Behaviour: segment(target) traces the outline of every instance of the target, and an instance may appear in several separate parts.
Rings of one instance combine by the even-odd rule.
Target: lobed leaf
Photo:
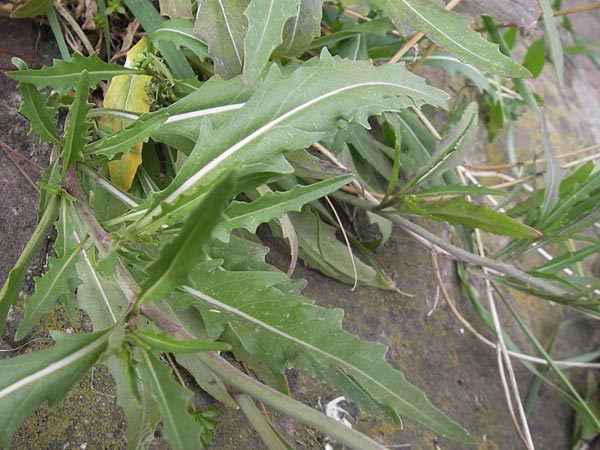
[[[244,60],[244,38],[247,27],[247,21],[243,13],[249,4],[249,0],[199,0],[195,24],[193,29],[207,44],[210,57],[213,61],[215,74],[225,79],[233,78],[241,73]]]
[[[258,226],[271,220],[276,219],[291,211],[299,211],[304,205],[333,192],[351,181],[352,176],[344,175],[305,186],[298,185],[288,191],[268,193],[254,201],[250,202],[233,201],[225,210],[226,219],[218,224],[214,232],[215,237],[228,243],[231,231],[237,228],[244,227],[251,233],[255,233]]]
[[[241,109],[226,123],[215,129],[207,125],[201,129],[195,148],[169,187],[162,192],[138,226],[147,226],[157,214],[160,203],[173,203],[181,196],[202,185],[207,186],[221,173],[236,164],[243,163],[243,167],[272,158],[286,151],[301,149],[335,132],[343,122],[359,123],[368,128],[368,117],[386,111],[396,111],[402,108],[426,102],[438,106],[445,105],[446,94],[425,84],[423,80],[407,71],[400,65],[390,65],[374,67],[368,62],[355,62],[331,57],[325,50],[320,59],[307,62],[304,66],[290,73],[283,73],[277,66],[273,66],[263,82]]]
[[[295,56],[299,55],[308,49],[313,38],[317,37],[321,34],[322,0],[299,0],[298,7],[295,17],[290,18],[284,26],[282,44],[276,49],[276,53],[279,53],[290,56]]]
[[[158,258],[146,268],[147,278],[141,285],[142,291],[137,303],[141,304],[164,297],[174,289],[186,283],[188,278],[189,271],[197,264],[206,259],[203,248],[211,239],[212,231],[221,220],[224,205],[230,198],[235,182],[232,174],[223,177],[197,207],[192,212],[185,221],[181,230],[172,242],[164,245]]]
[[[16,341],[22,340],[31,330],[36,323],[44,316],[52,312],[55,302],[60,296],[67,295],[71,295],[75,287],[80,283],[76,274],[75,265],[78,261],[82,246],[80,245],[75,247],[61,258],[50,258],[48,272],[42,277],[36,277],[35,285],[35,293],[31,296],[26,298],[24,304],[24,316],[20,323],[15,336]]]
[[[84,69],[81,74],[79,82],[77,86],[73,103],[70,109],[70,117],[68,126],[64,136],[64,147],[62,155],[63,163],[61,179],[64,181],[67,172],[73,163],[81,158],[81,151],[88,141],[91,127],[91,123],[87,118],[87,114],[93,105],[88,102],[88,93],[89,75],[88,71]]]
[[[71,387],[98,359],[106,349],[111,330],[103,330],[98,332],[72,335],[55,332],[51,333],[56,342],[52,348],[6,359],[0,361],[0,427],[0,443],[6,448],[10,447],[12,435],[22,421],[44,401],[48,400],[50,407],[55,407],[62,399]]]
[[[188,411],[188,404],[192,396],[192,392],[179,384],[173,379],[170,368],[161,362],[158,357],[143,348],[137,347],[135,353],[139,363],[143,383],[147,384],[150,396],[159,409],[163,427],[163,436],[172,448],[180,450],[196,450],[201,447],[200,440],[200,429]]]
[[[44,97],[35,86],[28,83],[20,82],[18,86],[22,99],[22,103],[19,112],[27,118],[30,124],[30,129],[27,135],[36,134],[40,137],[40,142],[48,142],[61,147],[62,143],[57,133],[57,116],[58,110],[54,107],[47,106]]]
[[[266,65],[273,50],[283,42],[282,32],[287,21],[293,17],[298,17],[300,4],[300,0],[252,0],[244,13],[248,21],[248,28],[244,40],[244,53],[243,82],[251,84],[256,80]]]
[[[445,48],[451,53],[466,62],[488,72],[496,73],[504,76],[520,78],[531,76],[527,70],[499,52],[498,47],[488,42],[471,29],[467,20],[452,12],[446,11],[439,2],[428,0],[370,0],[373,5],[385,11],[401,33],[406,34],[414,32],[414,30],[421,31],[439,46]]]
[[[167,117],[165,112],[153,115],[143,115],[132,125],[122,130],[100,139],[92,143],[87,144],[83,149],[84,154],[91,154],[104,157],[111,160],[120,154],[129,152],[132,147],[141,142],[147,142],[152,134],[156,132],[164,123]]]
[[[244,105],[255,89],[241,84],[239,78],[231,80],[224,80],[219,77],[212,77],[194,92],[159,112],[155,112],[150,114],[169,113],[169,119],[153,134],[152,139],[169,144],[188,155],[194,147],[203,122],[208,118],[212,127],[217,127],[229,121]]]
[[[156,28],[151,35],[151,42],[169,42],[180,48],[185,48],[191,51],[203,62],[208,56],[208,48],[206,44],[193,29],[194,25],[189,21],[181,19],[173,19],[165,22]]]
[[[88,72],[89,76],[87,88],[94,88],[100,81],[107,80],[117,75],[142,73],[140,70],[127,68],[117,64],[107,63],[101,60],[96,52],[91,55],[86,57],[77,53],[74,54],[72,59],[68,61],[55,59],[53,66],[36,70],[16,71],[11,71],[5,72],[6,76],[17,81],[32,84],[39,88],[48,87],[61,91],[76,87],[84,70]]]
[[[243,350],[269,366],[274,372],[281,373],[290,366],[299,367],[326,381],[364,409],[383,416],[399,425],[398,413],[424,424],[444,436],[467,444],[473,440],[462,428],[429,403],[424,394],[405,380],[401,373],[391,368],[384,359],[386,350],[385,346],[365,342],[341,329],[343,314],[341,310],[327,309],[313,306],[309,300],[297,295],[287,294],[276,288],[278,280],[286,279],[284,275],[271,272],[233,272],[225,270],[215,270],[211,272],[198,271],[192,275],[193,287],[184,287],[185,297],[180,297],[180,301],[188,302],[200,311],[210,337],[214,339],[220,337],[227,328],[233,330],[243,344]],[[236,342],[230,342],[236,351]]]

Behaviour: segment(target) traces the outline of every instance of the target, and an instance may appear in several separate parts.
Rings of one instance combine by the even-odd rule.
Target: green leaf
[[[191,0],[159,0],[159,4],[160,12],[161,16],[165,16],[174,19],[192,19],[192,7]]]
[[[127,450],[139,450],[147,447],[149,442],[154,438],[155,429],[160,420],[160,410],[150,396],[148,383],[142,380],[139,367],[131,357],[130,362],[133,366],[125,367],[123,362],[115,357],[110,357],[105,363],[115,381],[117,392],[117,404],[123,409],[127,424],[126,428]],[[129,377],[136,381],[136,394],[132,393]],[[127,374],[128,369],[131,373]]]
[[[166,143],[188,154],[194,147],[198,139],[198,134],[203,122],[208,118],[212,127],[217,127],[229,121],[245,103],[255,90],[251,87],[243,86],[238,78],[231,80],[224,80],[219,77],[212,77],[197,90],[163,110],[150,114],[159,114],[163,112],[169,113],[169,119],[152,135],[153,139]]]
[[[511,218],[504,214],[493,211],[484,206],[478,205],[471,203],[464,198],[454,198],[454,199],[438,201],[432,204],[420,204],[418,205],[428,213],[440,219],[447,221],[451,223],[464,225],[473,228],[477,228],[497,234],[517,238],[538,238],[542,236],[540,232]]]
[[[62,143],[56,131],[57,127],[57,108],[47,106],[44,97],[35,86],[30,84],[21,82],[18,86],[22,99],[22,104],[19,111],[22,114],[29,120],[30,128],[28,135],[35,134],[39,136],[41,142],[48,142],[61,147]]]
[[[75,246],[70,252],[65,254],[61,259],[50,258],[48,272],[42,277],[36,277],[36,285],[34,295],[26,298],[24,304],[25,312],[15,336],[15,340],[22,340],[31,330],[36,323],[44,316],[52,312],[55,302],[60,296],[67,295],[72,295],[74,289],[79,283],[76,273],[75,266],[85,241],[81,241],[80,245]]]
[[[346,175],[352,172],[344,168],[341,168],[326,160],[313,155],[304,149],[292,152],[289,152],[285,155],[287,160],[291,163],[294,168],[294,175],[300,178],[322,180],[331,178],[333,176]]]
[[[486,41],[477,33],[470,28],[468,20],[455,13],[448,11],[438,2],[429,0],[370,0],[373,5],[387,12],[400,32],[405,35],[411,34],[416,30],[422,32],[439,46],[445,48],[451,53],[466,62],[486,71],[510,77],[521,78],[531,76],[527,70],[499,52],[498,47]]]
[[[77,291],[77,306],[81,309],[85,311],[90,318],[95,329],[101,329],[112,325],[120,319],[126,311],[127,301],[122,292],[113,280],[106,277],[97,269],[97,263],[92,255],[92,251],[85,249],[81,255],[81,260],[77,265],[77,273],[82,282]]]
[[[394,129],[396,144],[400,146],[402,152],[401,157],[403,172],[408,176],[415,176],[429,160],[437,143],[435,139],[413,112],[408,110],[403,110],[396,114],[390,113],[385,113],[386,122]]]
[[[529,47],[526,54],[523,62],[523,66],[529,70],[534,78],[538,77],[542,71],[546,60],[545,45],[545,41],[543,38],[533,42]]]
[[[407,71],[400,65],[389,65],[374,67],[368,62],[355,62],[332,57],[324,50],[320,59],[307,62],[304,66],[288,74],[283,73],[274,64],[262,84],[240,110],[226,123],[215,129],[209,126],[202,127],[195,148],[172,183],[159,197],[159,202],[173,203],[181,196],[202,185],[207,186],[222,172],[239,163],[246,167],[254,163],[266,161],[286,151],[304,148],[325,137],[332,135],[343,122],[359,123],[368,128],[368,117],[386,111],[392,111],[425,102],[438,106],[445,105],[446,94],[425,84],[423,80]],[[140,228],[147,226],[158,211],[159,203],[155,204],[138,224]]]
[[[9,308],[15,303],[19,295],[20,289],[28,267],[33,257],[38,253],[46,239],[46,234],[47,230],[55,221],[58,209],[58,197],[52,196],[48,202],[48,204],[33,233],[18,259],[15,265],[10,271],[0,293],[0,333],[3,332]]]
[[[309,210],[304,210],[300,213],[293,213],[289,215],[296,232],[300,248],[300,256],[310,266],[333,278],[348,284],[354,284],[355,280],[354,267],[356,270],[357,284],[372,286],[387,290],[395,289],[395,284],[389,277],[381,275],[379,271],[361,261],[354,253],[350,255],[350,250],[346,244],[339,241],[336,237],[336,228],[324,223]]]
[[[108,339],[111,333],[106,330],[93,333],[70,335],[57,332],[51,333],[56,342],[52,348],[7,359],[0,360],[0,426],[0,444],[9,449],[14,431],[27,416],[41,405],[43,401],[48,400],[50,407],[55,407],[62,399],[71,387],[98,359],[107,347]]]
[[[147,142],[151,135],[159,129],[165,122],[167,115],[166,113],[151,115],[143,115],[131,126],[87,145],[83,149],[84,154],[91,154],[99,156],[103,156],[110,160],[120,154],[130,151],[133,146],[140,142]]]
[[[578,263],[587,257],[593,255],[600,253],[600,244],[586,246],[586,248],[572,252],[568,252],[555,258],[548,262],[535,268],[532,272],[539,273],[544,273],[553,274],[570,267]]]
[[[291,365],[306,370],[309,374],[322,378],[364,409],[383,416],[397,425],[401,424],[398,413],[427,426],[444,436],[462,442],[469,443],[473,440],[462,428],[429,403],[424,394],[405,380],[401,373],[391,368],[385,360],[386,346],[364,342],[341,329],[343,314],[341,310],[316,307],[309,300],[299,296],[286,294],[273,286],[276,281],[272,272],[233,272],[222,270],[216,270],[209,273],[198,271],[192,275],[193,287],[185,287],[186,296],[182,301],[188,301],[202,313],[207,330],[212,338],[219,338],[228,326],[236,333],[247,351],[268,365],[273,371],[281,373]],[[275,313],[284,310],[285,314]]]
[[[541,210],[540,214],[542,219],[547,219],[552,210],[557,204],[559,200],[559,190],[563,175],[563,170],[551,142],[544,111],[540,109],[540,129],[543,149],[546,162],[546,169],[544,173],[544,198],[541,206]]]
[[[380,36],[385,36],[387,33],[395,30],[394,26],[387,17],[380,17],[367,22],[363,22],[356,24],[345,26],[340,30],[320,37],[312,41],[310,48],[313,49],[319,49],[327,45],[361,34],[372,34]]]
[[[43,16],[52,8],[53,2],[52,0],[30,0],[25,3],[17,7],[10,15],[10,17],[15,18],[32,18],[38,16]]]
[[[554,13],[550,0],[538,0],[538,3],[541,9],[544,25],[552,59],[557,76],[560,85],[562,85],[564,80],[564,56],[559,32],[553,15]]]
[[[180,364],[193,376],[200,387],[212,397],[225,405],[235,409],[238,408],[237,404],[231,396],[228,388],[222,380],[207,366],[206,361],[209,356],[205,353],[196,353],[194,354],[180,354],[176,355],[176,360]],[[181,311],[175,312],[171,302],[163,301],[156,301],[153,305],[165,314],[178,326],[185,330],[197,339],[205,341],[209,339],[202,323],[202,319],[199,312],[193,308],[189,307]],[[221,241],[214,241],[218,243]]]
[[[252,202],[244,202],[234,201],[225,210],[226,219],[218,224],[214,233],[215,237],[228,243],[231,231],[237,228],[243,227],[254,234],[258,226],[271,220],[276,219],[291,211],[299,211],[306,204],[333,192],[351,181],[352,176],[344,175],[305,186],[298,185],[288,191],[269,193]]]
[[[506,192],[501,190],[489,188],[483,186],[467,185],[446,185],[444,186],[438,186],[422,190],[414,194],[414,197],[430,197],[435,196],[458,195],[484,195],[505,196]]]
[[[215,74],[229,80],[242,72],[244,53],[244,38],[248,24],[244,12],[248,6],[250,0],[198,0],[198,10],[193,30],[207,43],[210,56],[213,61]]]
[[[157,334],[150,328],[138,328],[132,332],[132,336],[137,343],[146,348],[163,352],[178,354],[183,354],[213,351],[227,351],[231,349],[230,345],[225,343],[219,342],[192,340],[194,341],[182,341],[174,339],[164,334]]]
[[[63,157],[62,180],[64,181],[66,174],[73,163],[77,160],[81,160],[81,151],[89,139],[90,135],[91,123],[87,118],[87,114],[93,105],[88,102],[88,94],[89,76],[88,71],[84,69],[81,74],[79,82],[76,89],[75,98],[70,109],[70,117],[68,126],[64,136],[65,142],[62,157]]]
[[[285,25],[283,32],[283,43],[276,49],[275,53],[291,56],[295,56],[299,55],[308,49],[313,38],[317,37],[321,34],[322,0],[299,0],[299,6],[295,17],[290,18]]]
[[[200,429],[188,411],[188,404],[192,396],[192,392],[179,384],[173,379],[170,368],[164,364],[154,355],[145,349],[137,347],[136,356],[139,361],[143,382],[148,384],[150,396],[154,402],[159,407],[163,426],[163,435],[171,447],[178,450],[197,450],[200,446]]]
[[[393,153],[393,149],[387,147],[375,139],[375,137],[365,129],[356,125],[352,125],[346,130],[340,132],[341,136],[346,137],[346,141],[349,142],[362,158],[387,180],[393,180],[393,168],[385,154]],[[348,136],[344,136],[347,132]]]
[[[152,42],[169,42],[180,48],[185,48],[191,51],[203,62],[208,56],[208,48],[205,42],[201,39],[199,35],[193,31],[194,25],[189,21],[181,19],[173,19],[163,23],[155,29],[151,35]]]
[[[95,88],[99,81],[106,80],[118,75],[129,74],[136,74],[143,73],[139,70],[126,68],[120,65],[107,63],[100,59],[97,51],[91,55],[86,57],[79,54],[75,53],[70,61],[56,60],[55,58],[53,67],[44,68],[36,70],[18,71],[11,71],[5,72],[6,76],[17,81],[32,84],[39,88],[48,87],[61,91],[71,88],[75,88],[78,84],[83,71],[86,70],[89,74],[88,84],[86,88]]]
[[[257,79],[268,61],[272,51],[283,42],[282,33],[287,20],[298,15],[299,11],[300,0],[252,0],[244,13],[248,21],[248,28],[244,41],[244,55],[243,78],[244,82],[251,84]]]
[[[216,225],[222,220],[222,212],[225,202],[229,200],[235,183],[234,177],[231,173],[223,177],[196,208],[191,212],[178,235],[169,243],[163,246],[159,257],[146,268],[147,278],[141,285],[142,291],[138,300],[138,305],[164,297],[174,289],[186,283],[190,269],[200,262],[206,259],[203,248],[211,239],[211,234]]]
[[[123,0],[127,7],[141,24],[145,31],[151,35],[156,28],[163,22],[162,18],[152,3],[145,0]],[[174,76],[179,79],[191,78],[196,76],[193,70],[183,54],[170,42],[159,42],[157,47],[161,54],[165,59]]]
[[[472,65],[465,63],[450,55],[442,53],[435,53],[426,58],[423,65],[438,67],[446,71],[452,76],[459,74],[471,80],[476,87],[482,92],[491,94],[496,91],[492,88],[484,72]]]
[[[418,174],[408,183],[403,187],[401,192],[407,192],[412,188],[436,177],[453,168],[462,161],[462,157],[466,151],[471,149],[476,140],[477,130],[477,104],[473,102],[465,110],[458,124],[453,127],[451,131],[443,140],[438,143],[436,150]]]

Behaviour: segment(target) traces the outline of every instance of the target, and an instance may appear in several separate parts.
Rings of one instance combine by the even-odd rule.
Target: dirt
[[[343,307],[346,312],[344,327],[363,338],[390,346],[387,356],[390,363],[404,373],[407,379],[426,392],[433,403],[464,426],[476,438],[480,449],[517,449],[521,444],[513,429],[498,376],[495,351],[482,345],[456,321],[438,294],[429,254],[409,237],[398,230],[377,257],[385,269],[394,275],[398,288],[415,296],[411,297],[364,287],[354,290],[301,266],[295,275],[310,280],[304,293],[326,307]],[[51,449],[126,449],[123,417],[114,397],[114,384],[103,368],[98,367],[84,377],[56,411],[44,407],[30,417],[16,433],[12,448],[20,450]],[[556,89],[551,73],[536,85],[545,94],[556,94],[547,105],[555,145],[577,147],[598,142],[599,117],[589,111],[589,105],[600,102],[599,86],[589,86],[598,81],[597,71],[578,58],[569,61],[567,67],[567,86],[563,92]],[[6,151],[0,149],[0,255],[0,283],[4,281],[36,225],[37,193],[8,157]],[[543,385],[534,405],[530,419],[534,440],[539,448],[569,449],[574,414],[555,391]],[[20,99],[15,83],[0,75],[0,139],[22,155],[43,166],[47,161],[50,149],[27,136],[28,124],[18,113]],[[350,405],[344,405],[354,416],[354,426],[370,434],[386,445],[410,445],[411,449],[451,450],[465,448],[437,437],[422,427],[407,420],[403,431],[396,430],[388,424],[363,416]],[[0,44],[0,69],[10,69],[10,52],[16,52],[31,65],[49,60],[52,48],[35,49],[40,31],[36,25],[26,21],[13,21],[0,17],[3,38]],[[0,358],[50,345],[47,330],[86,327],[86,321],[69,325],[60,309],[22,343],[14,343],[13,335],[21,313],[18,307],[11,310],[7,328],[0,346]],[[218,419],[213,448],[220,450],[265,448],[240,413],[224,409]],[[543,341],[552,332],[557,322],[570,316],[570,312],[541,301],[534,301],[512,293],[520,312]],[[560,358],[597,349],[600,337],[597,327],[585,324],[562,335],[554,356]],[[289,378],[294,395],[314,408],[338,395],[319,382],[311,380],[302,372],[290,371]],[[459,288],[452,263],[440,259],[445,283],[462,314],[480,331],[486,330]],[[276,421],[282,434],[298,443],[298,448],[321,448],[323,437],[286,418],[277,417]],[[32,277],[44,271],[45,256],[43,252],[33,263],[23,288],[24,294],[32,290]],[[583,18],[577,17],[577,27],[598,34],[600,18],[596,12]],[[525,367],[517,366],[516,373],[522,396],[526,395],[532,377]],[[522,147],[534,147],[539,142],[538,131],[522,129]],[[533,352],[523,337],[511,324],[507,329],[524,351]],[[276,241],[272,259],[285,265],[286,250]],[[32,180],[39,179],[39,171],[23,160],[20,165]],[[574,372],[574,381],[581,387],[582,372]],[[152,445],[153,449],[165,448],[164,443],[157,439]],[[500,147],[489,147],[487,153],[498,154]],[[505,323],[509,323],[507,311],[500,311]],[[438,232],[450,238],[447,230],[439,228]],[[502,136],[496,145],[502,146]]]

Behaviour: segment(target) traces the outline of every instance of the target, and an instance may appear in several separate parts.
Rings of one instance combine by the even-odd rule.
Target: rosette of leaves
[[[150,36],[149,58],[164,57],[176,92],[187,93],[170,105],[153,104],[151,113],[95,108],[88,101],[90,88],[117,76],[158,78],[142,60],[133,69],[100,61],[97,55],[56,62],[53,67],[30,71],[18,60],[18,70],[7,74],[19,82],[32,132],[59,149],[45,174],[38,227],[0,293],[0,324],[16,300],[27,266],[53,224],[59,233],[48,273],[38,281],[35,293],[25,300],[25,316],[16,335],[21,340],[60,297],[69,312],[78,307],[90,316],[95,332],[72,336],[56,335],[53,348],[0,361],[0,440],[6,448],[17,425],[44,400],[55,406],[78,378],[95,363],[105,363],[117,381],[118,397],[127,417],[129,448],[144,446],[160,419],[166,439],[174,449],[199,448],[203,428],[189,411],[190,389],[177,383],[159,355],[168,353],[194,377],[199,386],[228,406],[240,405],[270,448],[290,448],[257,411],[251,397],[318,429],[352,449],[383,448],[377,442],[293,400],[286,389],[285,370],[294,366],[322,379],[363,410],[379,416],[400,428],[404,417],[418,422],[445,437],[467,445],[474,442],[469,433],[428,401],[425,395],[385,361],[386,347],[364,341],[342,330],[342,310],[321,308],[300,294],[301,284],[264,261],[265,249],[251,238],[260,224],[272,223],[290,243],[293,260],[298,253],[322,271],[340,279],[390,289],[395,286],[372,260],[357,261],[335,237],[336,217],[318,200],[325,196],[348,199],[337,191],[350,183],[361,183],[383,196],[378,208],[354,200],[375,215],[382,231],[402,213],[484,229],[523,239],[537,238],[538,232],[507,216],[471,203],[465,196],[483,191],[457,187],[442,181],[471,144],[477,120],[476,108],[471,105],[436,147],[414,136],[411,107],[446,108],[447,95],[397,64],[378,66],[346,56],[360,54],[362,42],[338,42],[372,34],[424,32],[430,39],[479,69],[509,76],[527,76],[528,72],[470,29],[466,20],[427,0],[371,1],[377,21],[365,34],[361,23],[319,46],[322,3],[309,0],[203,0],[176,8],[161,1],[171,20],[164,21],[148,1],[125,1]],[[143,164],[125,168],[136,176],[128,193],[107,180],[109,161],[125,165],[132,148],[143,154]],[[350,169],[334,166],[305,150],[316,142],[328,142]],[[261,382],[240,372],[221,352],[228,352],[258,374]],[[58,105],[38,90],[47,87],[74,95]],[[69,108],[68,126],[62,137],[55,128],[58,108]],[[182,79],[194,74],[191,63],[214,74],[201,84]],[[411,167],[406,185],[398,187],[402,152]],[[372,120],[390,137],[384,144],[368,134]],[[541,289],[553,286],[515,270],[509,272]],[[145,96],[146,91],[121,83],[124,95]],[[121,123],[108,134],[99,125],[114,117]],[[437,202],[422,202],[418,196],[459,196]],[[409,135],[414,138],[411,152],[402,151]],[[340,264],[327,258],[343,254],[348,261]],[[320,52],[303,59],[303,53],[316,47]],[[195,23],[184,20],[194,11]]]

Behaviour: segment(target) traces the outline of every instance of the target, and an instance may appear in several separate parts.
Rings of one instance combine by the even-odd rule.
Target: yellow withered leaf
[[[120,75],[113,78],[107,90],[103,103],[103,108],[118,109],[138,114],[148,112],[150,108],[148,100],[148,86],[152,77],[147,75]],[[111,180],[114,184],[127,191],[131,188],[136,172],[142,161],[142,141],[133,147],[119,160],[109,162],[109,171]],[[143,38],[127,52],[125,67],[133,67],[136,57],[147,48],[147,38]],[[110,117],[102,117],[99,123],[116,131],[122,130],[126,125],[121,118]]]

